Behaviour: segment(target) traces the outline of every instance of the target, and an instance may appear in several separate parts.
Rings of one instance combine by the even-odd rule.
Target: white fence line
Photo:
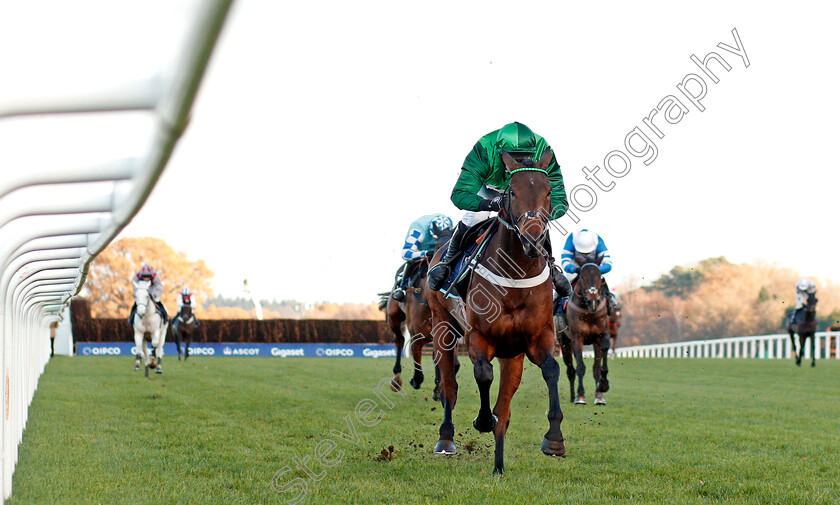
[[[709,340],[702,340],[638,346],[620,347],[615,350],[616,357],[628,358],[734,358],[787,359],[795,357],[789,334],[775,334],[773,335],[749,336]],[[817,332],[815,336],[815,359],[840,359],[840,332]],[[811,345],[809,340],[805,346],[803,359],[811,360]],[[589,349],[584,356],[591,357],[595,354]],[[796,335],[796,346],[799,347],[799,339]]]
[[[160,4],[184,16],[183,34],[177,36],[179,45],[160,45],[167,54],[160,54],[153,73],[126,80],[123,75],[107,75],[113,82],[97,78],[94,85],[77,86],[90,80],[85,71],[111,66],[100,61],[85,61],[88,51],[67,49],[82,34],[97,34],[96,45],[137,44],[132,34],[123,35],[125,40],[113,40],[102,33],[104,25],[124,23],[124,19],[102,20],[99,3],[74,2],[64,14],[42,12],[38,6],[24,3],[4,4],[0,11],[0,67],[4,76],[0,84],[0,254],[0,377],[4,394],[0,417],[0,485],[4,499],[11,495],[14,470],[30,404],[50,353],[49,324],[58,321],[70,298],[82,289],[90,262],[116,237],[143,205],[164,168],[177,141],[186,126],[195,95],[232,0],[168,0]],[[68,143],[77,121],[88,121],[93,113],[111,113],[117,111],[138,113],[134,120],[151,127],[128,129],[132,138],[142,133],[139,152],[104,155],[99,152],[108,145],[99,138],[83,137]],[[55,32],[42,26],[49,16],[60,19],[54,47],[45,46],[43,33]],[[16,60],[17,48],[44,47],[34,62]],[[151,41],[161,34],[158,26],[140,23]],[[47,69],[50,78],[31,74],[36,69]],[[155,53],[142,46],[138,53]],[[112,115],[102,121],[117,121]],[[172,19],[162,19],[166,27]],[[58,150],[60,157],[49,154]]]

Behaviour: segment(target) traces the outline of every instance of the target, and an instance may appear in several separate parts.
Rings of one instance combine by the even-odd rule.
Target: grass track
[[[303,504],[534,503],[605,504],[838,504],[840,495],[840,362],[820,362],[814,369],[776,360],[630,359],[610,361],[611,390],[605,407],[570,405],[565,374],[560,378],[568,459],[558,460],[543,456],[538,449],[546,428],[547,395],[538,368],[528,364],[521,387],[513,401],[513,415],[506,443],[506,475],[492,477],[492,434],[477,434],[470,425],[479,404],[470,366],[462,370],[459,402],[454,417],[459,455],[443,457],[431,453],[442,411],[431,399],[431,376],[419,392],[409,388],[405,399],[385,389],[395,405],[376,426],[365,427],[353,418],[359,439],[355,445],[330,435],[331,428],[347,432],[344,416],[354,416],[354,409],[390,371],[391,360],[353,359],[192,358],[188,363],[166,360],[165,374],[150,380],[131,370],[131,358],[56,358],[49,363],[33,402],[14,479],[14,494],[7,504],[280,504],[296,495],[296,488],[281,495],[272,489],[272,476],[287,464],[293,469],[278,480],[280,486],[299,476],[309,484]],[[295,468],[294,458],[312,457],[319,440],[333,438],[344,459],[328,469],[310,461],[311,470],[324,474],[318,482]],[[375,459],[390,444],[396,449],[392,461]],[[590,374],[585,384],[590,402],[594,388]]]

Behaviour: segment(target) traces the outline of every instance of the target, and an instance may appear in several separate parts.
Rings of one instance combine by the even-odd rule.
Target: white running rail
[[[773,335],[749,336],[709,340],[703,340],[625,347],[616,348],[615,356],[625,358],[736,358],[789,359],[794,357],[789,334],[775,334]],[[815,338],[815,359],[838,359],[840,344],[840,332],[817,332]],[[805,346],[803,359],[811,360],[811,345],[809,340]],[[590,350],[585,354],[591,357],[594,353]],[[796,335],[796,344],[799,348],[799,339]]]
[[[168,161],[175,145],[186,126],[195,95],[232,0],[168,0],[125,2],[82,0],[73,3],[5,2],[0,7],[0,239],[0,380],[3,392],[0,416],[0,486],[4,500],[11,495],[13,473],[29,407],[50,353],[49,324],[59,320],[64,306],[83,286],[91,260],[111,242],[141,208]]]

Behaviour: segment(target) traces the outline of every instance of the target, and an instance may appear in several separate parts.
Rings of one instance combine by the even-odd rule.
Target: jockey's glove
[[[479,211],[492,211],[496,212],[500,211],[504,204],[504,195],[500,195],[493,198],[492,200],[488,199],[483,200],[479,205]]]

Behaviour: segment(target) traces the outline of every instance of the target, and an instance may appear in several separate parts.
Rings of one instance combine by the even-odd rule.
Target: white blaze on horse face
[[[149,295],[147,290],[141,289],[137,289],[135,292],[135,300],[137,313],[141,318],[145,315],[148,302]]]

